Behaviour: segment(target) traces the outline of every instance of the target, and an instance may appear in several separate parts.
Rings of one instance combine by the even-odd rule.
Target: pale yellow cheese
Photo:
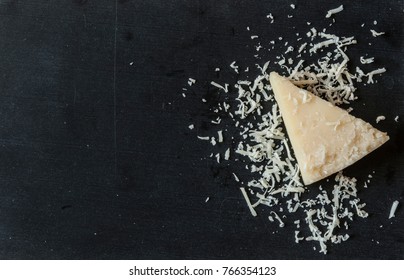
[[[386,134],[374,128],[368,123],[351,115],[346,111],[324,100],[305,90],[301,89],[296,86],[286,78],[273,72],[269,75],[274,94],[284,121],[300,170],[303,180],[306,185],[311,184],[343,169],[365,156],[385,143],[389,138]]]

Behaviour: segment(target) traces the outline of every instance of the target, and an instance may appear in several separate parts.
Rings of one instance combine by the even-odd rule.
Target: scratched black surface
[[[0,259],[385,259],[404,259],[404,213],[401,205],[394,220],[387,219],[391,204],[395,200],[403,201],[404,82],[403,75],[403,1],[271,1],[189,1],[185,0],[149,1],[85,1],[73,0],[55,1],[35,0],[29,1],[5,0],[0,3]],[[377,58],[375,66],[384,65],[389,71],[372,87],[358,87],[360,100],[353,104],[355,114],[390,134],[392,140],[361,162],[346,170],[346,174],[363,178],[372,170],[376,171],[370,187],[361,191],[361,197],[371,215],[367,220],[356,220],[349,231],[353,238],[342,244],[332,247],[326,257],[312,250],[312,243],[294,244],[292,225],[279,230],[262,215],[256,218],[251,217],[240,193],[231,177],[232,167],[216,165],[212,159],[200,160],[211,152],[204,142],[195,140],[195,134],[186,127],[193,122],[199,131],[206,132],[207,106],[200,102],[200,94],[209,96],[208,81],[216,77],[215,66],[224,69],[235,59],[243,68],[272,59],[274,54],[268,53],[256,60],[247,25],[266,43],[282,34],[286,40],[307,29],[307,20],[315,26],[324,26],[324,12],[343,3],[345,11],[335,17],[337,21],[330,29],[342,35],[355,35],[361,43],[350,48],[350,55],[358,61],[360,54],[366,53]],[[198,80],[197,84],[184,100],[180,93],[189,76]],[[382,38],[372,39],[369,28],[387,32]],[[229,71],[222,71],[221,81],[235,76]],[[380,114],[386,115],[386,121],[376,124],[374,120]],[[276,17],[272,26],[265,16],[270,12]],[[399,123],[393,122],[396,115],[400,116]],[[288,5],[294,2],[296,11]]]

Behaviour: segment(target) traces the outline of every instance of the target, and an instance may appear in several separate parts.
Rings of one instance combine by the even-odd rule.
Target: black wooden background
[[[404,4],[402,0],[380,1],[279,1],[154,0],[148,1],[120,0],[30,0],[1,0],[0,5],[0,259],[303,259],[404,259],[403,169],[404,113],[403,28]],[[385,66],[388,70],[375,85],[357,89],[360,100],[352,104],[356,116],[361,117],[391,135],[391,140],[376,152],[346,170],[346,174],[363,180],[372,170],[376,172],[368,189],[361,189],[360,194],[370,215],[368,219],[355,221],[349,231],[352,236],[346,243],[330,247],[330,253],[324,256],[313,250],[313,243],[294,244],[293,225],[280,229],[268,222],[267,216],[252,217],[231,175],[232,166],[218,166],[213,159],[201,159],[210,154],[209,145],[196,139],[196,134],[187,128],[192,122],[202,132],[207,105],[199,101],[208,90],[210,80],[217,78],[214,68],[229,69],[228,65],[234,60],[244,67],[274,59],[276,51],[256,59],[247,26],[265,43],[283,34],[286,40],[307,29],[306,21],[320,27],[325,20],[326,11],[344,3],[345,11],[335,16],[337,22],[329,29],[340,35],[355,35],[360,44],[350,47],[350,56],[358,60],[363,53],[376,57],[375,67]],[[197,83],[185,99],[180,96],[189,76],[195,78]],[[401,202],[395,219],[388,220],[390,206],[395,199]],[[384,36],[372,38],[369,28],[387,32]],[[265,16],[270,12],[275,16],[275,23],[271,25]],[[386,120],[376,125],[375,120],[378,115],[386,115]],[[396,115],[400,116],[398,124],[394,120]]]

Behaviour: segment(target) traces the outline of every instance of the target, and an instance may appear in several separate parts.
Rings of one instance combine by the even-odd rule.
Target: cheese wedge
[[[301,89],[296,86],[286,78],[272,72],[270,75],[270,82],[290,139],[300,170],[305,185],[311,184],[337,172],[343,169],[357,161],[379,147],[386,142],[389,138],[386,134],[374,128],[368,123],[351,115],[346,111],[324,100],[305,90]]]

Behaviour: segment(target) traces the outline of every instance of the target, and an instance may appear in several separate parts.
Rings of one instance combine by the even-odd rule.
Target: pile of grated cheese
[[[357,218],[365,218],[369,215],[364,209],[365,205],[358,196],[357,180],[338,173],[334,179],[333,186],[307,188],[302,184],[297,163],[287,137],[280,112],[274,98],[269,81],[269,72],[275,70],[282,72],[296,85],[306,89],[336,105],[348,104],[357,99],[355,83],[374,83],[374,76],[386,72],[385,68],[375,69],[366,73],[357,65],[353,74],[348,70],[349,58],[346,51],[349,46],[358,43],[353,35],[346,37],[328,33],[326,28],[319,31],[314,27],[308,27],[307,35],[302,37],[297,33],[297,45],[293,46],[287,42],[283,45],[285,50],[274,48],[275,40],[270,41],[271,48],[263,48],[263,43],[257,41],[258,35],[248,36],[256,42],[254,58],[264,56],[263,51],[278,51],[276,61],[268,61],[261,66],[243,68],[234,61],[229,64],[229,70],[239,74],[256,71],[257,75],[254,80],[243,79],[223,82],[211,81],[210,86],[217,89],[217,94],[222,96],[222,101],[210,110],[217,115],[210,122],[219,128],[211,135],[196,135],[199,139],[208,141],[215,150],[219,147],[225,153],[211,153],[210,157],[214,157],[219,165],[223,161],[231,161],[232,165],[245,168],[248,172],[233,175],[235,182],[238,186],[252,216],[267,215],[269,222],[276,223],[280,228],[290,224],[295,227],[294,236],[295,242],[310,241],[316,242],[320,252],[326,254],[330,243],[341,243],[349,238],[350,223]],[[331,17],[335,14],[343,11],[343,5],[328,12],[326,18]],[[361,58],[361,64],[371,64],[375,58]],[[225,128],[224,120],[231,124],[232,134]],[[274,23],[274,18],[270,12],[267,17]],[[283,38],[279,36],[278,41],[282,42]],[[367,188],[369,181],[362,186]]]

